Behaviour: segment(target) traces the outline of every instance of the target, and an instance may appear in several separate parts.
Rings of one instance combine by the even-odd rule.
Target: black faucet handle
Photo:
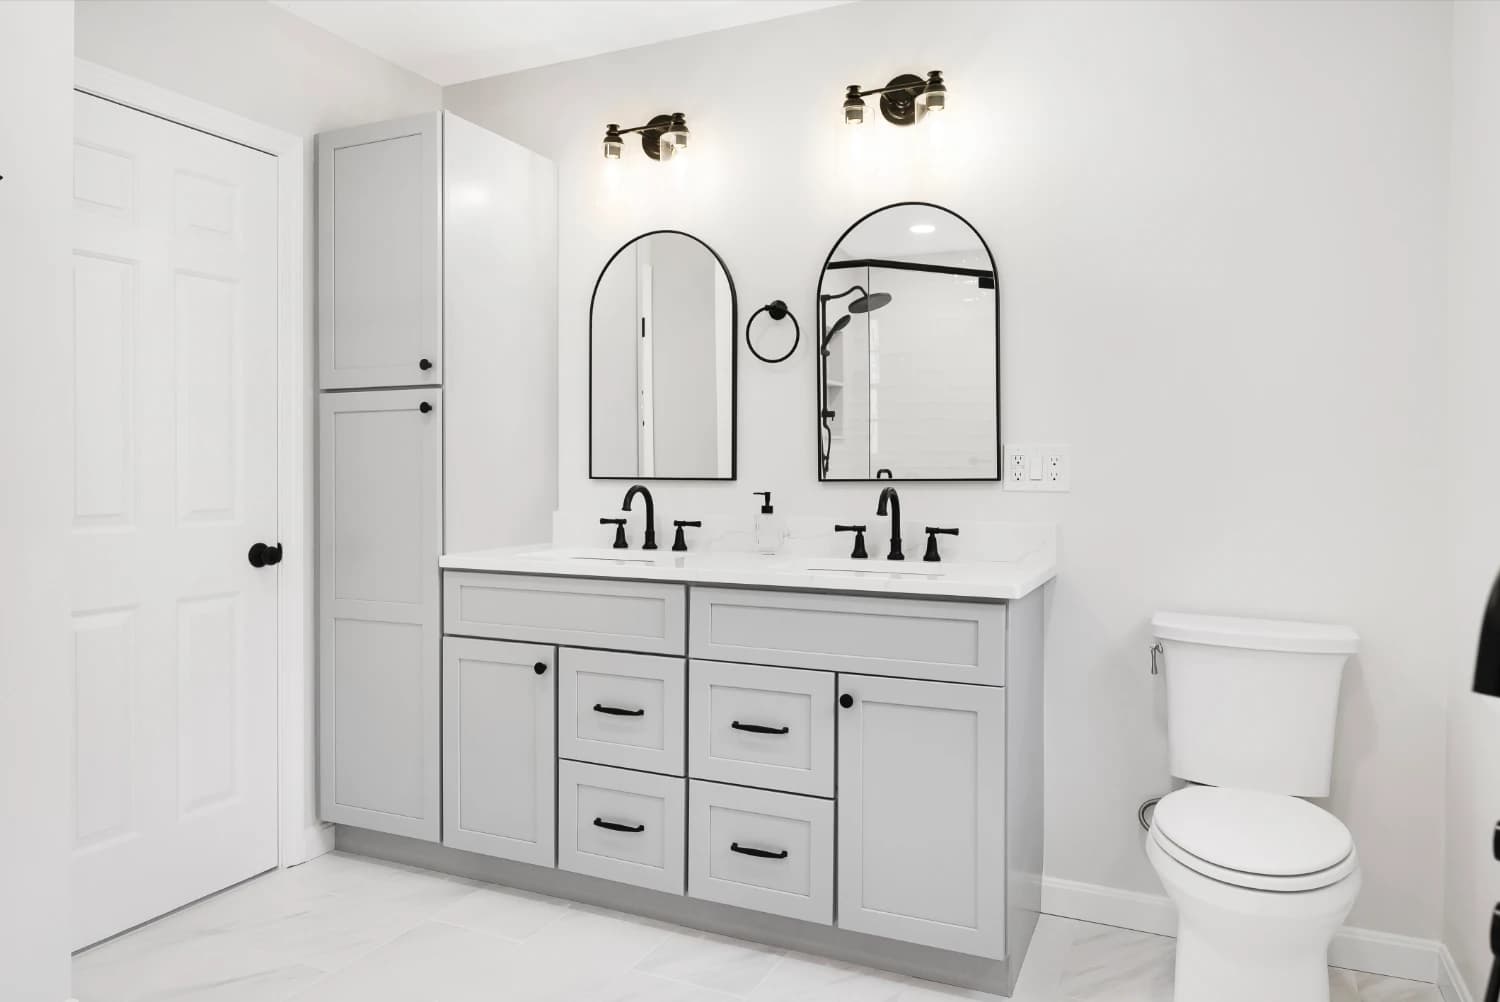
[[[866,559],[868,555],[865,543],[864,534],[867,528],[865,525],[855,525],[835,524],[835,532],[852,532],[856,533],[851,559]]]
[[[684,552],[688,549],[684,533],[684,528],[701,528],[702,520],[674,520],[673,524],[676,530],[672,550],[676,552]]]
[[[607,517],[600,517],[600,525],[614,525],[616,529],[613,549],[628,549],[628,542],[625,533],[626,518],[620,517],[613,518]]]
[[[949,528],[928,526],[924,529],[928,536],[926,549],[923,560],[927,562],[939,562],[941,558],[938,550],[937,535],[943,534],[956,536],[960,534],[957,527]]]

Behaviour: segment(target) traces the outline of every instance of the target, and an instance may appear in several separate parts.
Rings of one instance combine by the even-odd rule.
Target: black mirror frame
[[[871,483],[878,482],[931,483],[986,483],[1003,482],[1003,438],[1001,432],[1001,341],[999,272],[993,253],[981,233],[966,217],[952,209],[937,203],[915,200],[888,203],[865,214],[848,227],[833,244],[822,266],[815,287],[814,314],[818,328],[815,335],[814,377],[815,381],[814,418],[815,458],[817,478],[820,483]],[[825,476],[822,413],[824,406],[822,394],[825,361],[822,354],[822,341],[825,336],[826,320],[821,302],[823,279],[839,246],[861,224],[881,212],[906,206],[917,206],[939,210],[959,219],[974,233],[987,255],[995,281],[995,315],[994,322],[995,358],[995,475],[988,477],[897,477],[833,478]]]
[[[738,436],[738,308],[737,293],[732,275],[721,255],[703,240],[690,233],[673,229],[659,229],[641,233],[622,244],[609,258],[599,272],[590,298],[589,311],[588,449],[589,479],[605,481],[636,481],[727,482],[737,480]],[[731,469],[727,476],[676,477],[628,475],[597,475],[594,471],[593,436],[594,342],[594,309],[598,291],[604,276],[616,259],[636,242],[655,235],[679,235],[697,242],[713,256],[726,278],[731,294],[731,326],[730,331],[731,365]]]

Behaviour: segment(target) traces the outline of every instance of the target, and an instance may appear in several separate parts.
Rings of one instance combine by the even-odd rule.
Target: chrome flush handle
[[[1160,674],[1159,658],[1164,652],[1163,645],[1159,642],[1155,642],[1149,649],[1151,665],[1150,672],[1152,676],[1156,676]]]

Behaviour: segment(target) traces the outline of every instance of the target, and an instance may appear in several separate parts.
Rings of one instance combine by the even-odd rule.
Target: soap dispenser
[[[782,519],[775,512],[770,491],[754,492],[765,499],[755,518],[755,537],[758,551],[764,554],[774,554],[778,552],[784,540],[786,532]]]

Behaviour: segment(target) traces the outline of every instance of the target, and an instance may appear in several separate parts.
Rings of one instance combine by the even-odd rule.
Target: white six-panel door
[[[75,489],[69,545],[75,742],[74,945],[84,946],[277,865],[276,568],[252,569],[245,556],[253,542],[276,542],[277,298],[277,170],[271,156],[81,93],[76,98],[73,323],[76,407],[73,415],[37,415],[37,421],[68,420],[73,424]]]

